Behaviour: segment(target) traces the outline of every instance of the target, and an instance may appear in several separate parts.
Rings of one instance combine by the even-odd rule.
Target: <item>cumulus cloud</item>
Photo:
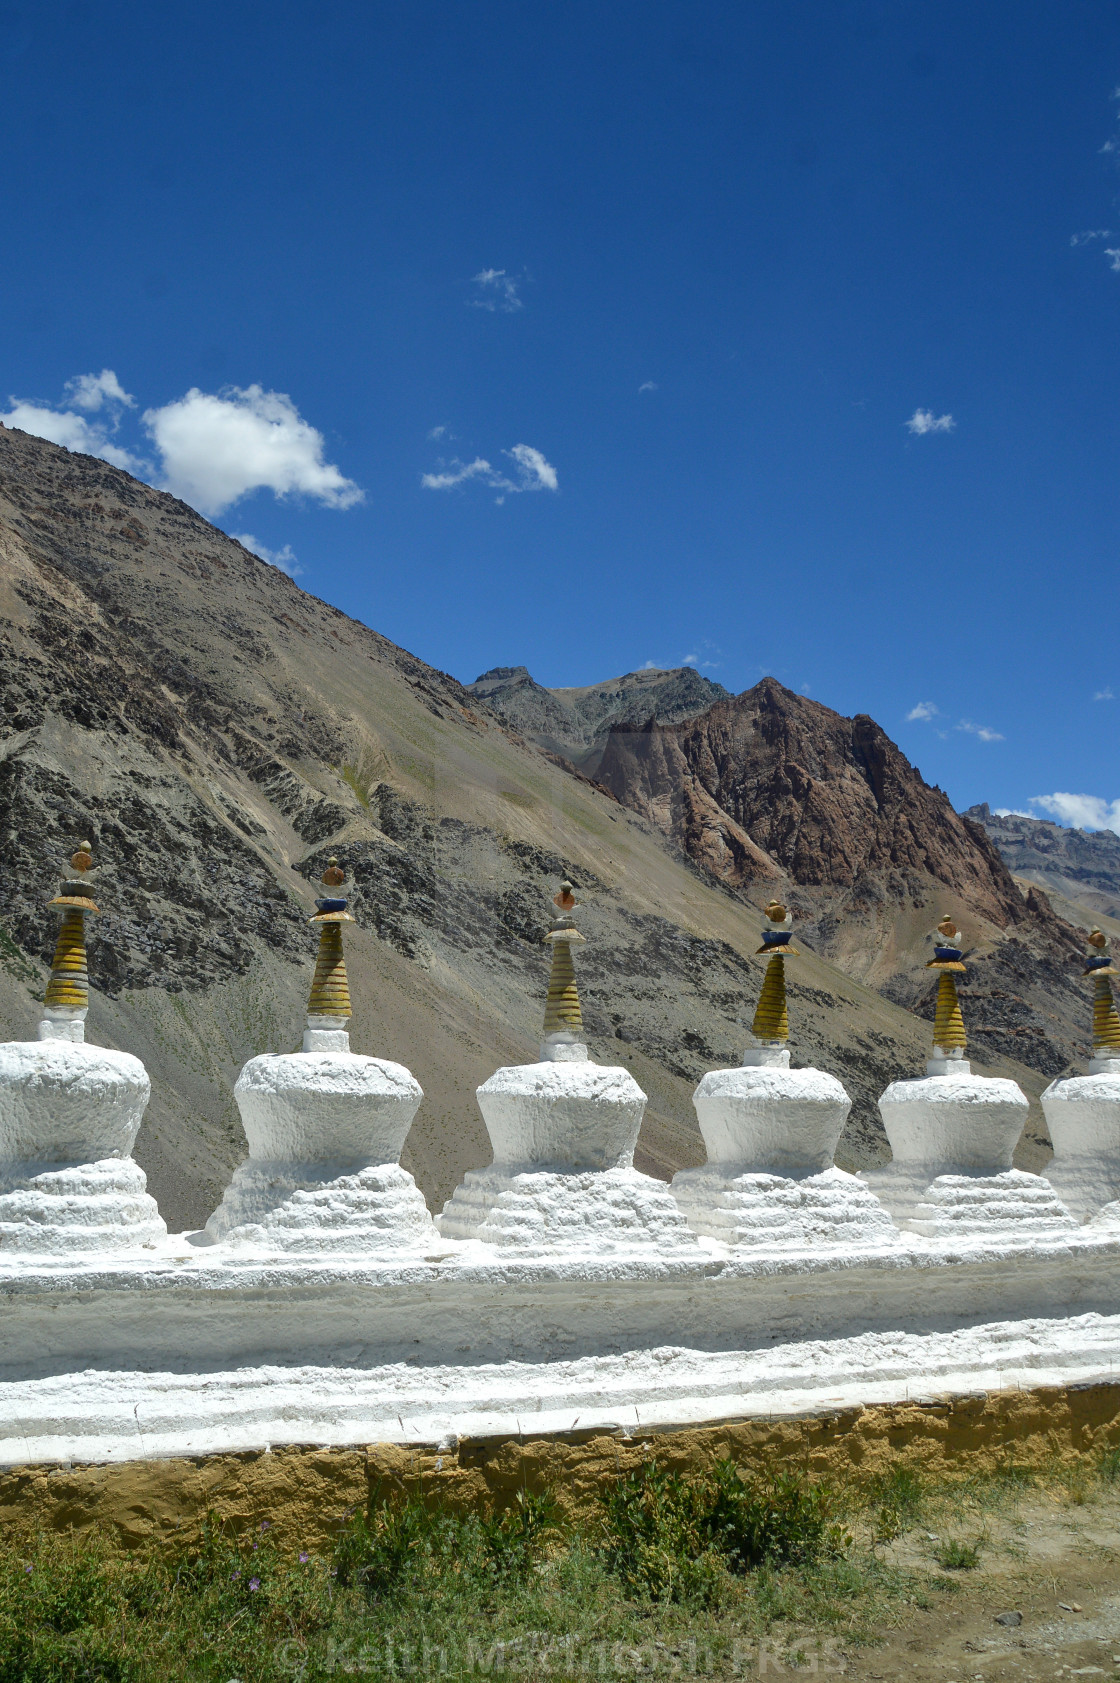
[[[967,719],[961,719],[954,728],[959,731],[974,735],[984,742],[997,742],[1005,740],[1004,735],[986,726],[980,726]]]
[[[324,441],[321,433],[302,418],[289,396],[254,384],[244,389],[233,387],[213,395],[192,387],[185,396],[160,408],[146,410],[141,420],[161,456],[161,482],[163,487],[206,514],[215,516],[254,490],[268,489],[278,496],[301,493],[333,508],[345,509],[362,500],[364,492],[324,458]]]
[[[1111,688],[1106,686],[1105,688],[1094,693],[1093,700],[1099,702],[1105,702],[1114,700],[1115,698]]]
[[[1040,808],[1063,824],[1086,830],[1112,830],[1120,835],[1120,800],[1107,801],[1099,797],[1061,792],[1031,798],[1031,804]]]
[[[517,444],[501,453],[513,463],[512,475],[494,467],[486,458],[477,457],[467,464],[457,459],[441,464],[439,471],[421,475],[421,483],[424,488],[441,491],[453,489],[475,479],[500,493],[496,500],[501,504],[507,494],[544,490],[558,491],[558,474],[540,450],[525,444]]]
[[[113,370],[106,368],[98,374],[91,373],[78,376],[68,381],[64,389],[66,401],[84,411],[95,412],[115,404],[125,407],[135,407],[135,399],[124,390]]]
[[[467,300],[469,305],[491,312],[514,313],[525,307],[519,291],[523,278],[513,276],[503,269],[489,268],[472,277],[472,284],[479,289],[475,296]]]
[[[931,410],[918,408],[905,424],[911,434],[917,436],[933,433],[948,433],[955,429],[955,418],[948,413],[936,417]]]
[[[62,406],[56,406],[9,397],[10,409],[0,417],[5,424],[58,444],[70,450],[96,456],[128,471],[139,472],[145,465],[130,452],[111,440],[118,429],[123,408],[134,406],[135,400],[123,388],[113,370],[103,369],[100,374],[89,373],[72,378],[65,386]],[[100,414],[96,422],[87,418],[93,414]]]
[[[997,808],[992,810],[995,816],[1003,817],[1012,816],[1021,816],[1027,818],[1034,818],[1036,815],[1026,812],[1021,809],[1007,808]]]
[[[647,392],[653,392],[659,389],[657,383],[651,380],[647,380],[638,387],[639,394]]]
[[[929,721],[940,713],[936,705],[931,702],[918,702],[906,716],[906,722]]]
[[[251,534],[246,532],[237,532],[229,534],[245,548],[274,567],[293,577],[300,575],[303,570],[289,544],[285,544],[280,550],[272,550]]]

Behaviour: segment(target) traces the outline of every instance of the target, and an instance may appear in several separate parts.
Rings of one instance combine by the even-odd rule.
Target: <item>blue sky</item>
[[[1049,809],[1080,821],[1119,822],[1117,603],[1120,309],[1120,13],[1102,3],[767,3],[330,3],[76,4],[0,9],[5,144],[0,397],[15,420],[135,466],[294,569],[301,583],[460,679],[511,662],[558,686],[689,660],[736,692],[768,672],[843,712],[869,711],[952,800],[1043,811],[1032,797],[1077,796],[1091,804]]]

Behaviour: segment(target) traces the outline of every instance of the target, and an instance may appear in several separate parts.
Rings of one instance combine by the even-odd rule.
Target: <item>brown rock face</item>
[[[806,891],[815,907],[909,901],[922,905],[937,885],[959,897],[978,918],[1003,930],[1032,917],[1003,862],[982,827],[958,815],[942,791],[930,787],[869,715],[847,718],[766,678],[742,695],[719,702],[702,716],[684,723],[612,730],[597,776],[624,803],[651,820],[701,866],[730,884],[745,887],[783,874]]]

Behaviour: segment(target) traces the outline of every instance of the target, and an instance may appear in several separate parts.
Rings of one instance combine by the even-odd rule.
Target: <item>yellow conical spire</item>
[[[1084,972],[1094,980],[1093,1023],[1093,1056],[1120,1057],[1120,1019],[1112,989],[1111,978],[1118,973],[1110,958],[1108,939],[1100,929],[1094,928],[1088,937],[1089,951]]]
[[[352,1015],[342,942],[342,923],[353,920],[346,910],[348,900],[333,895],[317,900],[318,912],[310,921],[320,925],[320,938],[316,965],[308,1003],[308,1020],[329,1019],[340,1027]],[[336,891],[345,881],[345,873],[333,856],[320,880],[329,891]]]
[[[66,1017],[87,1010],[89,1001],[84,919],[87,913],[97,914],[99,909],[85,891],[87,886],[82,879],[93,864],[89,841],[82,841],[70,861],[77,878],[64,881],[61,892],[49,904],[63,908],[63,919],[56,943],[50,979],[44,997],[44,1006],[47,1016],[56,1011]]]
[[[554,1035],[568,1033],[577,1039],[583,1034],[581,1007],[575,975],[571,949],[573,942],[582,942],[584,938],[575,927],[570,914],[577,905],[570,882],[564,881],[553,901],[561,914],[543,940],[553,947],[543,1027],[545,1040]]]
[[[796,951],[789,945],[792,927],[792,916],[785,906],[774,900],[766,908],[767,925],[762,932],[763,942],[756,955],[770,955],[751,1028],[751,1034],[758,1042],[783,1043],[788,1040],[789,1031],[784,963],[787,956],[797,956]]]
[[[965,973],[960,943],[960,933],[951,917],[947,913],[939,922],[932,938],[935,944],[935,957],[926,964],[940,973],[935,1012],[933,1043],[935,1050],[963,1052],[967,1046],[967,1037],[954,977],[956,973]]]
[[[953,975],[943,970],[939,977],[935,1016],[933,1042],[935,1047],[964,1050],[967,1046],[967,1038],[960,1004]]]

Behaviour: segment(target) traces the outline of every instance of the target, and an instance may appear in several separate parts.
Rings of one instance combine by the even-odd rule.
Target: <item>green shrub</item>
[[[1109,1482],[1114,1482],[1120,1480],[1120,1446],[1104,1451],[1098,1463],[1098,1473],[1101,1478]]]
[[[948,1539],[938,1548],[936,1557],[941,1568],[951,1570],[972,1570],[979,1564],[980,1544],[969,1544],[953,1539]]]
[[[716,1595],[723,1573],[743,1574],[763,1564],[801,1564],[845,1551],[851,1539],[834,1518],[834,1501],[828,1489],[788,1473],[775,1474],[769,1481],[744,1481],[731,1462],[724,1459],[707,1472],[685,1478],[650,1462],[622,1479],[602,1499],[602,1554],[608,1567],[630,1591],[664,1601]]]
[[[486,1515],[455,1513],[443,1501],[428,1501],[414,1493],[397,1502],[373,1499],[366,1512],[353,1517],[336,1546],[334,1558],[339,1585],[361,1587],[370,1599],[380,1601],[407,1590],[416,1591],[448,1574],[458,1579],[460,1587],[481,1589],[498,1581],[524,1579],[542,1557],[548,1538],[558,1529],[553,1495],[519,1491],[511,1508]]]

